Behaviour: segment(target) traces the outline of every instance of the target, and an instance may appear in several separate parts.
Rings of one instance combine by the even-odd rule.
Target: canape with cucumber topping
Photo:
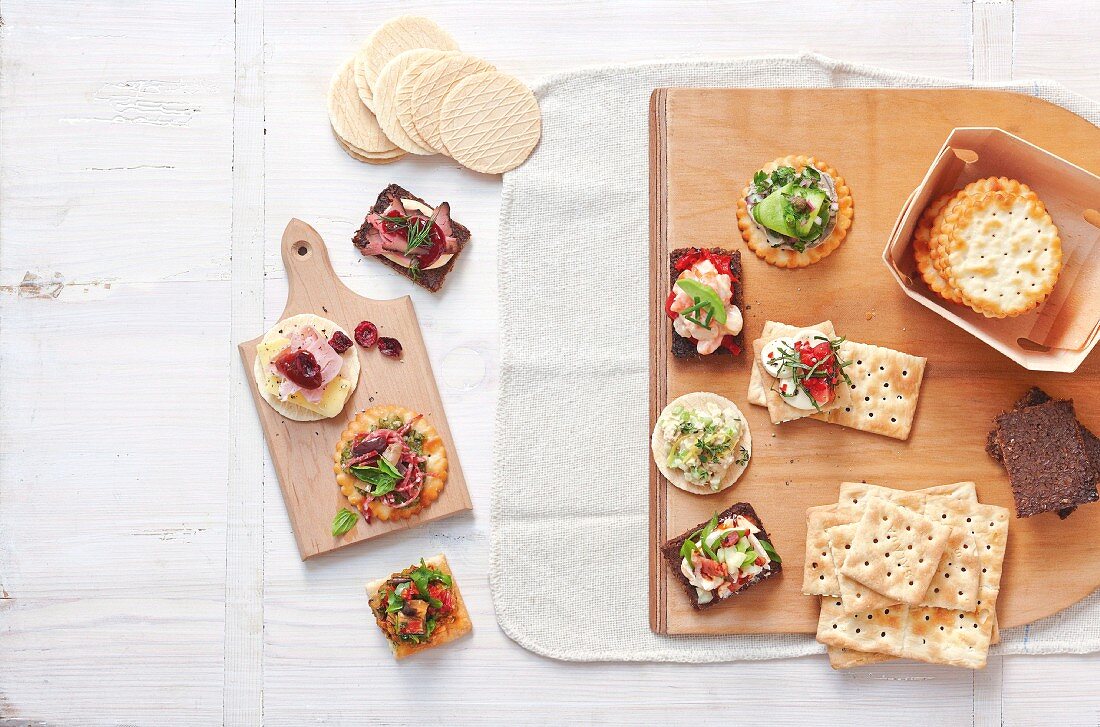
[[[738,200],[738,225],[746,242],[758,256],[779,267],[802,267],[813,263],[834,251],[846,235],[852,219],[852,201],[850,190],[835,169],[813,157],[791,156],[775,160],[756,172]]]
[[[693,608],[700,609],[727,598],[781,571],[781,560],[751,505],[747,503],[738,503],[664,546],[663,553],[689,595]]]

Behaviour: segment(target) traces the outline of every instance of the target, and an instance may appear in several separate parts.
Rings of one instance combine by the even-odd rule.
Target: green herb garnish
[[[761,539],[757,539],[761,546],[771,559],[777,563],[782,563],[781,559],[774,549],[770,542]]]
[[[384,456],[377,459],[378,467],[364,466],[355,466],[350,468],[350,473],[358,479],[371,485],[370,495],[377,497],[386,494],[395,490],[397,483],[404,477]]]
[[[708,329],[711,322],[716,321],[720,324],[725,324],[727,319],[727,312],[721,299],[713,288],[691,279],[680,279],[675,283],[679,287],[693,299],[694,305],[680,312],[681,316],[695,324]],[[705,315],[705,321],[699,318],[700,313]]]
[[[338,511],[333,520],[331,528],[332,536],[339,537],[344,535],[355,527],[358,521],[358,513],[345,508]]]

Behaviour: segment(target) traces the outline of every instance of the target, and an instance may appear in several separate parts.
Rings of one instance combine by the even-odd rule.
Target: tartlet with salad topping
[[[284,417],[296,421],[314,421],[333,417],[340,413],[358,382],[360,363],[347,332],[330,320],[311,314],[299,314],[280,321],[267,332],[257,346],[252,375],[263,400]]]
[[[751,504],[740,502],[713,516],[709,521],[666,543],[662,548],[663,555],[685,590],[694,609],[701,610],[739,593],[752,586],[781,572],[781,559]]]
[[[671,484],[687,492],[704,495],[719,492],[733,485],[748,466],[752,451],[751,433],[744,415],[732,401],[710,392],[694,392],[677,398],[668,404],[657,419],[651,438],[651,450],[657,467]]]
[[[721,249],[680,248],[669,253],[671,288],[665,302],[665,312],[672,322],[673,331],[672,354],[679,358],[692,358],[722,350],[735,355],[740,354],[743,348],[743,315],[744,297],[740,252]]]
[[[334,455],[334,472],[342,492],[369,524],[374,516],[384,521],[406,519],[422,511],[438,498],[444,487],[448,474],[447,454],[441,437],[423,415],[403,407],[386,405],[370,408],[360,413],[350,422],[337,443]]]
[[[754,342],[755,354],[759,361],[761,378],[772,423],[777,424],[845,406],[851,400],[853,384],[844,369],[852,362],[842,360],[840,349],[844,339],[815,328],[800,329],[790,335],[778,335],[766,340],[762,338]]]
[[[414,653],[450,642],[470,632],[472,627],[466,607],[444,555],[440,554],[385,578],[371,582],[367,586],[370,608],[395,657],[400,660]]]
[[[853,201],[849,188],[836,169],[813,157],[796,155],[776,159],[757,171],[739,197],[737,203],[738,226],[746,243],[756,255],[770,264],[783,268],[805,267],[817,262],[835,251],[844,239],[851,225],[853,216]]]

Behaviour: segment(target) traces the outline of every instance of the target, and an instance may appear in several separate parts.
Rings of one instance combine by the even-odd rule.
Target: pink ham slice
[[[315,389],[304,389],[288,379],[283,378],[279,391],[280,398],[285,401],[295,393],[300,393],[303,398],[312,403],[319,403],[322,399],[326,386],[339,374],[344,360],[312,326],[306,326],[291,333],[288,348],[292,351],[302,349],[312,354],[321,368],[323,384]],[[282,377],[273,363],[269,366],[271,372]]]

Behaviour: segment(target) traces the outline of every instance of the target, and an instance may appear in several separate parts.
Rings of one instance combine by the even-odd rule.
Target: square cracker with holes
[[[867,586],[888,597],[907,604],[919,604],[937,570],[951,533],[949,526],[933,522],[923,515],[881,498],[871,497],[867,501],[852,544],[844,563],[838,566],[838,572]]]
[[[802,592],[806,595],[825,595],[837,597],[841,595],[833,557],[830,547],[828,530],[838,525],[855,522],[859,517],[859,512],[853,509],[841,508],[834,504],[808,508],[807,513],[807,532]]]
[[[844,612],[849,615],[881,609],[898,604],[898,601],[881,594],[866,586],[850,579],[838,572],[837,577],[842,605]],[[839,567],[843,565],[851,546],[858,527],[858,521],[848,524],[837,525],[828,530],[829,543],[834,563]]]
[[[927,359],[877,346],[849,341],[845,341],[840,347],[841,360],[851,362],[844,370],[851,381],[850,403],[824,412],[810,414],[811,418],[859,430],[903,440],[907,440],[912,427]],[[765,377],[761,375],[758,352],[754,356],[747,396],[749,403],[769,407],[767,391],[764,386]],[[779,336],[788,335],[800,329],[784,324],[767,321],[759,340],[771,340]],[[831,322],[827,321],[812,327],[827,333],[833,330]]]
[[[919,494],[949,498],[977,504],[976,487],[974,482],[964,481],[946,485],[940,485],[909,491],[860,482],[842,482],[840,486],[839,502],[846,507],[860,507],[868,497],[874,496],[879,497],[897,502],[901,498]]]
[[[760,385],[762,386],[766,404],[773,424],[778,424],[829,412],[847,405],[851,398],[851,392],[844,386],[837,387],[837,395],[834,400],[815,409],[801,409],[790,405],[779,391],[776,378],[758,368]],[[767,334],[753,341],[754,355],[754,362],[759,361],[764,346],[778,338],[794,335],[801,331],[814,330],[831,339],[837,337],[830,321],[827,326],[815,326],[799,328],[778,324],[770,328]]]

